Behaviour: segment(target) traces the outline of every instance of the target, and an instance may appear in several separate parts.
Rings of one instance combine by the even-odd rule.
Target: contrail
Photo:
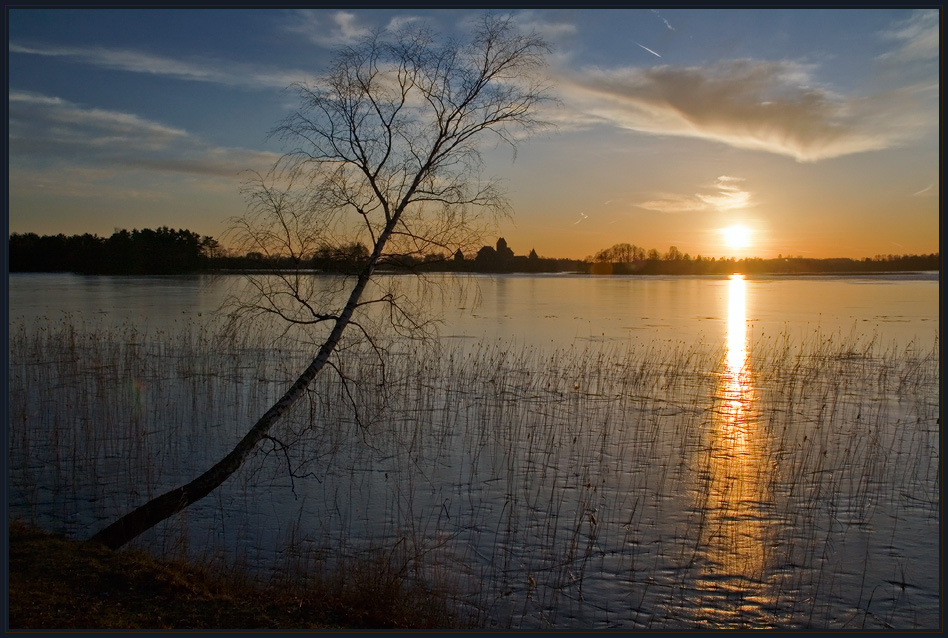
[[[634,43],[636,44],[645,50],[660,58],[662,57],[661,55],[652,50],[637,42]]]
[[[577,225],[589,217],[589,216],[582,212],[578,213],[580,214],[581,218],[575,222],[574,223],[573,225]]]
[[[651,9],[652,13],[664,22],[665,26],[670,30],[675,31],[674,27],[671,26],[667,19],[662,16],[657,9]]]

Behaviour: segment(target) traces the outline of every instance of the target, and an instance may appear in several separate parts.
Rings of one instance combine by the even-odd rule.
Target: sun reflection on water
[[[742,275],[731,275],[728,296],[727,348],[717,387],[708,442],[698,464],[697,507],[702,519],[697,545],[696,565],[699,571],[695,578],[697,623],[713,627],[759,625],[766,610],[772,606],[766,592],[768,538],[774,534],[774,516],[768,478],[769,445],[758,414],[758,399],[748,361],[746,281]]]

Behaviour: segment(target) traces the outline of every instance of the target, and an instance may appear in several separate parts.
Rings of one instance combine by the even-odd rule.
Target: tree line
[[[188,231],[161,227],[157,229],[116,230],[108,239],[89,234],[42,236],[33,233],[11,234],[9,241],[9,272],[74,272],[84,274],[178,274],[213,271],[309,270],[336,273],[356,273],[370,257],[368,248],[357,241],[336,246],[322,245],[310,255],[291,257],[249,252],[243,255],[227,255],[215,238]],[[940,254],[914,255],[879,255],[862,259],[785,257],[769,258],[710,258],[699,255],[694,258],[672,246],[664,253],[627,243],[617,244],[583,260],[539,257],[534,249],[527,255],[516,255],[503,238],[499,238],[495,246],[484,246],[476,254],[466,256],[459,250],[452,255],[433,253],[422,256],[389,256],[378,264],[381,270],[412,272],[544,273],[569,272],[593,274],[690,275],[729,274],[736,271],[748,274],[782,274],[859,273],[940,270]]]
[[[203,236],[188,230],[163,227],[156,229],[117,230],[108,238],[87,234],[67,236],[63,234],[40,236],[34,233],[11,234],[9,238],[8,255],[10,272],[73,272],[85,274],[178,274],[196,272],[209,268],[220,253],[218,242],[210,236]]]
[[[590,274],[663,274],[686,275],[729,274],[736,272],[747,274],[809,274],[832,273],[868,273],[940,270],[940,253],[921,255],[878,255],[860,260],[848,258],[807,258],[780,255],[776,258],[710,258],[699,255],[693,258],[672,245],[664,255],[655,249],[647,249],[628,243],[621,243],[600,251],[586,259]]]

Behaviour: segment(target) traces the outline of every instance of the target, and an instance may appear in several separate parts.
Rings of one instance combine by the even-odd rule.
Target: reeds
[[[855,335],[814,335],[800,343],[781,335],[757,338],[739,383],[724,376],[720,346],[678,343],[562,350],[513,349],[501,342],[454,348],[393,349],[383,368],[375,354],[350,348],[314,386],[245,469],[215,493],[140,540],[153,551],[250,566],[265,574],[334,574],[361,556],[371,556],[407,586],[438,585],[471,623],[492,627],[632,627],[927,628],[938,622],[939,476],[939,360],[937,343],[898,348]],[[9,480],[11,513],[83,538],[129,508],[190,478],[225,453],[309,358],[300,345],[259,334],[218,333],[212,324],[185,323],[166,333],[84,326],[68,319],[13,328],[10,339]]]

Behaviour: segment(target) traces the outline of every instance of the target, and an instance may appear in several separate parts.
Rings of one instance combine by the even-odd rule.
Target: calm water
[[[653,277],[513,276],[478,276],[460,283],[468,288],[462,296],[451,283],[445,284],[444,295],[431,299],[446,322],[441,331],[444,338],[500,339],[526,345],[564,347],[583,341],[722,340],[726,331],[729,296],[728,279],[705,277]],[[789,330],[797,336],[816,329],[828,333],[854,330],[904,342],[917,338],[928,341],[939,335],[939,273],[911,273],[872,277],[801,277],[757,278],[746,282],[746,317],[757,333],[776,334]],[[145,328],[167,329],[179,321],[212,315],[228,295],[242,286],[238,277],[89,277],[55,274],[14,274],[9,277],[10,322],[29,321],[42,317],[57,319],[67,314],[91,322],[135,322]]]
[[[367,382],[363,391],[326,375],[249,466],[207,499],[143,538],[139,544],[161,552],[181,551],[279,569],[383,547],[429,581],[441,580],[461,593],[460,604],[489,626],[686,628],[697,627],[936,628],[940,623],[939,526],[939,280],[935,273],[865,278],[656,278],[556,276],[482,277],[462,296],[450,285],[419,293],[406,278],[403,292],[438,304],[442,350],[393,348],[382,379],[377,360],[352,353],[339,360],[344,375]],[[223,341],[216,336],[221,302],[243,284],[237,277],[108,278],[65,275],[12,275],[10,281],[9,512],[79,537],[86,537],[131,507],[196,475],[231,446],[305,364],[308,354],[265,331]]]

